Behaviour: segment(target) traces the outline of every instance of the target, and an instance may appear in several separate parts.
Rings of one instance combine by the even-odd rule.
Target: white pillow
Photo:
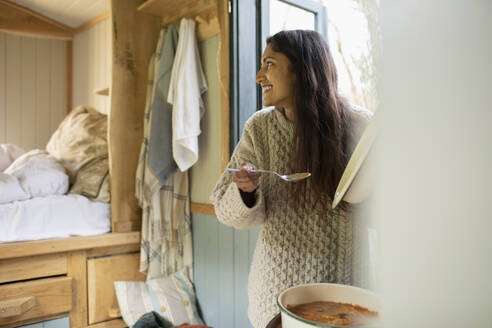
[[[17,177],[23,189],[28,193],[30,197],[41,197],[51,195],[63,194],[67,193],[69,185],[69,179],[62,165],[52,156],[45,151],[37,149],[28,152],[16,159],[4,172]]]
[[[132,327],[143,314],[154,311],[158,313],[175,326],[185,323],[193,325],[203,325],[203,320],[199,317],[196,305],[196,298],[193,286],[188,277],[186,269],[183,269],[166,277],[148,280],[146,282],[124,281],[117,281],[114,283],[119,306],[123,319],[128,327]]]
[[[14,201],[19,201],[24,200],[29,198],[29,194],[23,190],[17,178],[11,175],[3,173],[0,173],[0,204],[8,203]]]
[[[5,170],[14,160],[20,156],[26,152],[21,148],[15,145],[11,144],[0,144],[0,172]]]

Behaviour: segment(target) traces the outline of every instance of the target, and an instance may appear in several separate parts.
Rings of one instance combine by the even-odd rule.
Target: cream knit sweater
[[[248,317],[255,328],[264,328],[279,311],[276,304],[276,298],[281,291],[298,284],[320,282],[351,283],[352,222],[346,213],[339,209],[331,210],[331,204],[313,204],[308,193],[305,198],[305,204],[300,210],[300,214],[295,213],[290,202],[292,198],[292,184],[269,174],[262,175],[260,187],[256,190],[256,204],[250,209],[243,203],[238,187],[232,181],[232,175],[228,172],[223,172],[211,196],[218,219],[223,223],[238,229],[243,229],[263,225],[255,249],[248,282]],[[293,139],[294,125],[278,110],[271,107],[257,112],[245,123],[243,134],[232,156],[228,167],[237,167],[244,162],[250,162],[260,169],[268,169],[283,173],[289,173]],[[325,215],[319,216],[312,208],[321,206]]]

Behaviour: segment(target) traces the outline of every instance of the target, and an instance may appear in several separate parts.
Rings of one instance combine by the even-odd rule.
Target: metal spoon
[[[311,176],[311,173],[308,172],[296,173],[286,175],[282,175],[274,171],[268,170],[262,170],[256,169],[258,170],[248,170],[248,172],[255,173],[272,173],[276,175],[282,179],[286,181],[292,182],[302,180],[307,178]],[[231,168],[226,168],[227,171],[234,172],[239,172],[240,170],[241,169]]]

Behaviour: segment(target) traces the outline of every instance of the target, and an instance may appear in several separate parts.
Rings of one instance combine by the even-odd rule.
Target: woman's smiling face
[[[283,108],[289,111],[293,111],[293,100],[295,77],[295,73],[291,71],[291,64],[289,60],[284,54],[273,50],[269,43],[266,48],[261,59],[261,67],[256,77],[256,82],[261,85],[262,89],[264,106],[274,106]]]

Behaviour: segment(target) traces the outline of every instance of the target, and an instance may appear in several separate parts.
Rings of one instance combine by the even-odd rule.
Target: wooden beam
[[[147,76],[149,61],[155,50],[160,30],[160,19],[156,16],[150,16],[136,10],[142,0],[111,0],[112,53],[111,104],[111,113],[109,117],[109,162],[111,182],[111,202],[112,232],[122,232],[137,226],[141,220],[141,210],[135,195],[135,178],[143,134],[143,122],[145,109],[147,85]]]
[[[102,88],[101,88],[94,90],[94,94],[95,93],[99,95],[102,95],[109,96],[109,87],[104,87]]]
[[[163,24],[166,25],[177,21],[182,18],[193,18],[202,12],[212,8],[216,8],[216,0],[202,0],[198,1],[194,0],[182,0],[178,1],[174,0],[147,0],[138,7],[138,11],[153,15],[161,16]]]
[[[0,0],[0,31],[7,33],[35,37],[66,40],[71,40],[73,35],[73,29],[44,16],[31,10],[6,0]]]
[[[80,251],[74,252],[68,255],[68,276],[73,279],[72,290],[72,307],[69,313],[70,327],[87,327],[88,302],[87,289],[87,258],[85,250]]]
[[[221,61],[219,81],[221,88],[221,171],[225,170],[230,158],[230,104],[229,98],[230,92],[229,87],[230,83],[229,64],[229,4],[228,0],[218,0],[218,13],[220,29],[220,63]]]
[[[215,215],[214,205],[209,204],[191,203],[190,210],[191,213],[205,214],[208,215]]]
[[[87,22],[79,26],[74,30],[74,34],[77,34],[83,31],[88,29],[102,21],[103,21],[109,18],[110,12],[111,11],[107,11],[99,15]]]
[[[120,328],[127,327],[127,326],[124,321],[120,319],[115,319],[117,320],[112,320],[88,326],[88,328]]]
[[[72,85],[73,81],[73,48],[73,43],[70,39],[70,41],[67,41],[67,47],[66,51],[67,59],[67,68],[66,66],[67,74],[67,114],[71,111],[72,107],[73,87]]]
[[[61,252],[87,249],[101,247],[105,247],[122,245],[126,245],[134,243],[140,243],[140,232],[136,231],[131,232],[121,233],[110,233],[94,236],[74,237],[24,242],[17,242],[0,244],[0,259],[15,258],[25,256],[31,256],[45,254],[51,254]]]

